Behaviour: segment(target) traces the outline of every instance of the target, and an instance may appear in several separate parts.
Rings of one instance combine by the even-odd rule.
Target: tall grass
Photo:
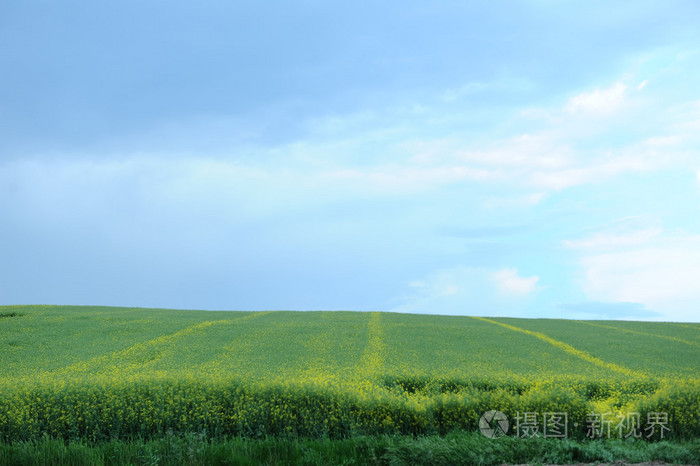
[[[362,436],[339,440],[275,438],[247,439],[239,437],[223,440],[211,440],[202,435],[170,435],[160,439],[147,441],[140,439],[130,441],[114,440],[105,443],[93,444],[79,440],[66,442],[46,437],[33,440],[0,444],[0,464],[37,465],[154,465],[202,465],[340,465],[497,465],[506,463],[515,464],[564,464],[625,461],[633,463],[653,460],[681,464],[700,464],[700,440],[681,442],[655,442],[610,440],[593,442],[536,438],[524,439],[501,438],[488,439],[476,433],[454,432],[446,436]]]

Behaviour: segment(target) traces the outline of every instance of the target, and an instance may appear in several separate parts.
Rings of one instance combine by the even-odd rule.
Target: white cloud
[[[626,233],[609,232],[603,233],[597,233],[589,237],[578,240],[566,240],[562,243],[568,248],[573,249],[603,249],[624,247],[643,244],[654,238],[659,236],[662,231],[662,228],[649,228]]]
[[[452,102],[467,96],[495,88],[495,83],[479,82],[471,82],[456,88],[446,89],[439,97],[439,100],[446,102]]]
[[[505,208],[531,207],[537,205],[545,199],[547,193],[539,192],[534,193],[528,193],[517,196],[507,197],[492,197],[488,198],[484,201],[483,206],[488,209]]]
[[[464,149],[465,142],[458,139],[444,139],[416,141],[403,145],[404,149],[413,153],[410,161],[418,165],[427,166],[439,164],[458,164],[481,167],[497,167],[501,169],[510,171],[524,169],[556,169],[569,166],[575,161],[575,154],[570,146],[560,141],[554,134],[545,131],[537,133],[525,133],[517,135],[492,143],[487,147],[476,149]]]
[[[544,132],[532,134],[521,134],[508,139],[492,149],[473,151],[458,151],[454,157],[459,161],[493,166],[514,167],[523,167],[533,169],[558,169],[569,166],[574,159],[572,148],[566,144],[560,142],[550,134]]]
[[[561,303],[557,306],[562,312],[560,317],[569,319],[598,320],[643,320],[658,319],[660,315],[659,313],[649,310],[639,303],[619,302],[590,302],[566,303]]]
[[[303,166],[295,166],[302,183],[330,187],[352,197],[411,195],[429,190],[434,191],[451,185],[479,183],[487,189],[496,188],[501,192],[490,192],[480,205],[487,208],[537,205],[546,195],[573,187],[606,182],[629,173],[651,172],[672,164],[686,163],[689,156],[688,135],[692,133],[688,121],[700,121],[698,105],[684,104],[675,109],[668,106],[660,107],[652,92],[644,98],[634,89],[644,88],[645,82],[625,74],[624,79],[574,96],[560,105],[542,110],[547,118],[539,121],[523,114],[503,125],[527,130],[498,137],[487,135],[481,138],[442,131],[440,124],[430,123],[444,108],[429,102],[414,104],[418,111],[407,108],[387,108],[326,117],[307,123],[310,139],[277,148],[276,153],[285,155],[283,164],[302,162]],[[466,93],[483,91],[494,84],[470,83],[446,93],[443,98],[450,100]],[[656,121],[660,124],[644,138],[634,137],[626,138],[631,127],[637,133],[640,122]],[[665,111],[671,118],[660,118]]]
[[[611,301],[630,301],[642,303],[649,309],[657,310],[672,319],[686,320],[690,318],[697,318],[697,311],[700,306],[700,290],[698,286],[698,277],[700,277],[700,237],[686,242],[685,246],[648,247],[618,252],[611,252],[593,255],[583,258],[582,263],[585,270],[584,290],[591,299]]]
[[[475,180],[498,183],[506,183],[510,186],[531,191],[536,189],[543,195],[552,191],[560,191],[567,188],[606,181],[626,173],[647,172],[658,169],[672,162],[675,139],[671,137],[650,139],[613,151],[577,151],[571,137],[565,132],[546,131],[541,133],[519,135],[494,144],[488,148],[477,150],[460,150],[458,141],[437,140],[414,143],[405,149],[415,151],[410,160],[412,168],[401,175],[404,181],[410,183],[421,182],[410,170],[420,173],[424,180],[430,179],[435,186],[443,182]]]
[[[10,205],[22,206],[16,214],[33,222],[65,226],[76,225],[86,221],[125,226],[136,235],[136,229],[131,227],[141,222],[151,224],[172,222],[194,228],[197,224],[222,226],[274,217],[282,213],[304,209],[310,210],[345,195],[339,189],[334,190],[317,177],[298,168],[270,168],[250,166],[219,159],[133,157],[95,161],[81,159],[31,160],[14,162],[6,165],[0,175],[12,180],[17,187],[8,198]]]
[[[531,84],[525,80],[510,77],[498,79],[491,81],[472,81],[458,87],[447,89],[438,95],[438,100],[443,102],[450,103],[469,96],[481,94],[489,92],[502,92],[528,90],[531,88]]]
[[[697,311],[700,307],[700,288],[697,283],[700,276],[700,236],[680,233],[666,233],[661,229],[652,227],[620,234],[619,230],[596,233],[585,239],[564,242],[566,246],[578,249],[582,254],[580,258],[581,273],[580,284],[589,299],[593,301],[640,303],[648,309],[659,312],[668,320],[697,320]]]
[[[411,155],[406,162],[412,166],[427,169],[456,167],[485,170],[499,175],[481,178],[490,182],[530,191],[548,192],[559,191],[572,187],[605,182],[628,173],[650,172],[672,165],[686,165],[694,152],[690,146],[694,139],[689,121],[700,121],[696,105],[685,104],[675,108],[658,106],[659,102],[649,98],[641,101],[639,96],[628,96],[628,87],[619,81],[609,87],[577,95],[560,107],[548,108],[544,113],[549,116],[543,121],[534,121],[531,116],[521,116],[530,126],[530,131],[498,139],[491,139],[487,145],[454,135],[449,138],[419,140],[402,144],[402,149]],[[640,121],[648,126],[657,120],[659,124],[651,128],[646,138],[633,137],[621,145],[622,135],[639,131]],[[614,119],[601,118],[618,110]]]
[[[523,311],[530,301],[531,295],[540,277],[520,277],[516,268],[508,268],[499,270],[483,267],[457,266],[437,270],[424,278],[408,282],[411,292],[402,299],[403,303],[391,310],[397,312],[407,312],[464,315],[507,315],[514,316],[523,315]]]
[[[618,109],[623,103],[627,86],[619,82],[607,89],[597,88],[590,92],[585,92],[572,97],[568,102],[565,108],[567,112],[574,114],[587,113],[603,114],[612,112]]]
[[[607,155],[600,157],[595,157],[587,161],[581,161],[577,165],[557,170],[542,170],[530,172],[529,181],[533,186],[558,191],[566,188],[605,181],[625,173],[634,172],[644,172],[653,170],[662,166],[666,160],[662,157],[655,157],[651,154],[646,154],[638,151],[635,155],[626,155],[623,150],[621,155]]]
[[[525,295],[530,293],[535,290],[536,285],[539,280],[539,276],[523,277],[519,276],[516,268],[508,268],[506,269],[499,270],[492,274],[492,277],[499,289],[505,293],[520,295]]]
[[[525,111],[519,114],[531,131],[494,140],[487,146],[457,137],[418,141],[404,147],[413,153],[412,163],[429,167],[456,165],[498,171],[499,175],[489,180],[524,189],[548,192],[610,180],[628,173],[651,172],[670,165],[686,165],[695,158],[700,110],[699,102],[686,102],[669,106],[663,98],[650,93],[643,97],[639,93],[649,82],[645,79],[629,86],[625,82],[636,82],[627,75],[624,80],[575,95],[561,106]],[[627,135],[638,133],[641,125],[648,127],[647,138],[631,137],[623,144],[618,143]]]
[[[320,177],[331,182],[357,186],[363,190],[370,189],[376,192],[393,193],[407,193],[440,187],[445,185],[463,181],[484,181],[497,179],[501,176],[497,170],[493,170],[456,165],[429,167],[412,167],[393,165],[362,169],[345,169],[329,171],[320,174]]]
[[[643,143],[646,147],[651,148],[658,148],[667,150],[677,145],[683,141],[683,138],[679,135],[672,135],[670,136],[665,136],[653,137],[646,139]]]

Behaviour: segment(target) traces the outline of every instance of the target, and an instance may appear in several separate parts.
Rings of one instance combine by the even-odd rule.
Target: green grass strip
[[[211,440],[202,435],[171,436],[157,440],[112,441],[92,445],[83,441],[64,442],[46,437],[33,441],[0,443],[0,464],[43,465],[153,465],[205,464],[210,465],[405,465],[466,465],[533,464],[566,464],[625,461],[632,463],[652,461],[680,464],[700,464],[700,439],[686,442],[600,441],[581,441],[537,438],[521,439],[508,438],[488,439],[476,433],[456,432],[443,437],[380,436],[358,437],[338,440],[320,439],[269,438],[252,440],[238,437],[222,440]]]

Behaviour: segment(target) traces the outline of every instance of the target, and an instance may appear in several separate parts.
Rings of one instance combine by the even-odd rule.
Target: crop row
[[[439,382],[394,379],[385,381],[384,385],[348,386],[277,384],[252,384],[231,380],[207,381],[195,379],[106,380],[101,382],[24,384],[0,387],[0,441],[35,439],[45,435],[58,438],[97,441],[112,439],[158,438],[171,433],[205,432],[212,437],[242,436],[247,437],[285,436],[342,438],[357,435],[394,434],[443,434],[453,430],[477,430],[479,418],[484,412],[494,409],[502,411],[511,419],[524,412],[564,412],[568,414],[569,436],[583,438],[588,417],[592,412],[638,412],[643,420],[649,412],[668,412],[667,438],[694,438],[700,436],[700,386],[699,382],[614,385],[539,383],[528,386],[505,383],[498,384]]]

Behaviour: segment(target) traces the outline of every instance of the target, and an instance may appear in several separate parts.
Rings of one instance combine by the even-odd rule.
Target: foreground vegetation
[[[412,437],[400,436],[364,436],[338,440],[273,438],[255,440],[239,438],[211,441],[198,435],[177,436],[170,435],[158,440],[112,441],[97,444],[81,441],[64,442],[48,438],[0,445],[0,464],[37,465],[119,465],[123,464],[146,465],[194,464],[221,465],[340,465],[416,465],[464,465],[537,464],[569,464],[625,461],[631,463],[647,461],[651,458],[668,463],[683,464],[700,464],[700,440],[681,442],[658,442],[610,440],[604,441],[582,441],[535,438],[519,439],[510,438],[488,439],[477,433],[453,432],[445,436]]]
[[[638,322],[597,322],[336,312],[218,312],[62,306],[0,306],[0,439],[3,455],[20,455],[29,450],[80,451],[109,460],[106,448],[117,448],[138,463],[141,455],[175,445],[201,439],[188,447],[212,456],[233,447],[315,451],[310,445],[327,445],[331,450],[352,445],[356,455],[372,454],[375,462],[399,462],[397,445],[429,446],[429,451],[441,451],[439,445],[461,432],[460,442],[482,442],[486,450],[502,445],[524,445],[547,445],[546,441],[577,451],[606,447],[585,438],[637,438],[655,441],[634,449],[648,452],[670,439],[685,452],[697,451],[700,426],[700,325]],[[505,440],[474,436],[481,414],[496,409],[508,416],[511,428]],[[520,419],[529,419],[530,434],[542,435],[548,427],[543,423],[546,413],[566,413],[565,439],[512,439],[529,431],[515,429]],[[639,440],[618,445],[639,445]],[[607,461],[605,455],[590,461]]]
[[[168,433],[204,432],[217,438],[236,436],[259,438],[271,436],[344,438],[357,435],[395,434],[412,435],[444,434],[455,429],[477,431],[480,415],[492,409],[499,409],[512,420],[520,413],[568,413],[568,437],[585,438],[589,412],[601,412],[600,403],[610,419],[615,420],[603,437],[616,437],[616,422],[611,409],[640,413],[641,422],[652,412],[670,413],[663,437],[659,428],[651,437],[654,441],[663,438],[689,439],[699,437],[700,389],[697,383],[680,383],[662,388],[652,385],[599,385],[588,385],[572,381],[566,387],[553,384],[523,386],[507,383],[502,386],[459,386],[455,392],[441,392],[444,386],[425,392],[412,392],[380,387],[362,391],[342,386],[245,384],[237,381],[205,381],[197,379],[127,379],[121,380],[24,384],[3,388],[3,396],[0,400],[0,440],[32,440],[45,434],[57,438],[102,441],[113,439],[159,438]],[[592,393],[613,394],[600,401],[585,396]],[[630,432],[623,424],[621,438]],[[645,435],[643,425],[638,434]]]

